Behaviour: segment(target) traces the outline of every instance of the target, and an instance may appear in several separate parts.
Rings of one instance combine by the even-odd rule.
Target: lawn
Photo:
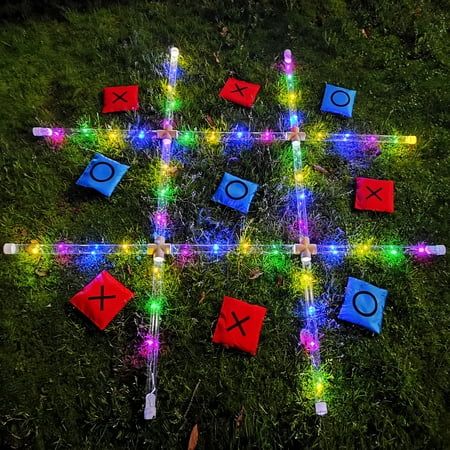
[[[148,242],[152,232],[149,217],[155,208],[155,160],[129,146],[106,146],[99,142],[73,142],[56,151],[31,135],[33,125],[124,125],[141,121],[156,125],[163,116],[162,65],[169,45],[180,49],[184,74],[179,83],[180,110],[176,114],[179,127],[202,129],[243,123],[256,130],[281,127],[277,64],[284,49],[290,47],[297,58],[305,132],[348,129],[361,133],[418,135],[418,146],[389,148],[378,157],[355,161],[322,144],[306,145],[306,162],[310,167],[310,214],[313,239],[320,243],[329,238],[404,244],[423,242],[449,245],[450,144],[449,2],[371,1],[364,7],[357,1],[305,1],[221,2],[188,0],[176,2],[127,2],[78,8],[70,1],[66,9],[47,1],[45,11],[30,4],[1,7],[5,18],[0,31],[0,163],[0,242]],[[138,331],[146,319],[140,305],[151,290],[152,259],[120,255],[105,259],[79,258],[71,263],[50,257],[0,257],[1,315],[1,448],[168,448],[186,448],[193,425],[199,424],[198,449],[378,448],[431,449],[450,448],[450,309],[448,256],[423,264],[406,257],[400,264],[387,264],[378,258],[350,258],[335,268],[317,263],[315,291],[325,306],[321,341],[329,415],[316,417],[309,387],[310,360],[298,347],[300,295],[290,283],[299,261],[233,254],[217,262],[198,260],[186,265],[172,259],[166,271],[167,307],[162,321],[157,419],[144,422],[145,362],[136,355]],[[175,177],[178,188],[171,212],[174,241],[201,240],[222,226],[228,236],[241,234],[255,242],[289,242],[284,199],[292,174],[286,145],[256,146],[235,157],[200,144],[178,152]],[[224,294],[268,307],[258,354],[254,357],[210,343]],[[68,300],[105,267],[137,294],[104,332],[99,331],[68,304]],[[337,320],[348,275],[366,280],[389,291],[381,335]],[[76,187],[74,183],[96,150],[132,166],[110,199]],[[247,218],[210,202],[211,196],[225,169],[262,186]],[[396,211],[392,215],[352,209],[355,176],[395,180]],[[102,87],[137,83],[141,88],[139,113],[100,114]],[[319,113],[325,81],[358,90],[352,119]],[[252,111],[223,101],[216,95],[229,75],[260,83],[263,89]]]

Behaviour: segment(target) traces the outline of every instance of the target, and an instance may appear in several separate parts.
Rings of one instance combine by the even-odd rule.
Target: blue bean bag
[[[258,188],[258,185],[254,183],[237,177],[228,173],[225,173],[217,189],[212,198],[212,200],[223,205],[228,206],[245,214],[249,212],[250,204]]]
[[[345,321],[359,325],[379,334],[381,331],[385,303],[388,292],[387,290],[379,288],[359,279],[349,277],[346,289],[344,302],[341,308],[338,318]]]
[[[346,117],[352,117],[352,112],[355,98],[356,94],[356,91],[340,87],[327,83],[325,89],[324,96],[322,101],[321,110],[323,112],[327,112],[337,114]]]
[[[96,153],[76,183],[77,185],[94,189],[106,196],[110,197],[120,181],[129,168],[128,166],[106,157],[100,153]]]

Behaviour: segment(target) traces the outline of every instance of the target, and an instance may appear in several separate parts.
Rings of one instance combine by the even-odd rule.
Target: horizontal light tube
[[[31,243],[27,244],[11,243],[4,243],[3,248],[3,253],[9,255],[21,253],[38,254],[73,255],[106,255],[115,254],[152,255],[155,249],[155,244],[146,243],[142,244],[73,244],[65,243],[47,244]],[[246,254],[252,250],[268,254],[292,254],[296,244],[244,244],[216,244],[167,244],[171,255],[182,255],[187,252],[197,254],[207,253],[225,254],[235,250]],[[446,245],[435,245],[421,244],[405,246],[389,245],[367,245],[363,244],[347,245],[322,245],[317,245],[318,254],[346,254],[352,252],[363,254],[373,252],[412,253],[421,255],[446,255]]]
[[[219,142],[242,141],[253,140],[268,144],[275,142],[285,142],[290,140],[291,132],[269,131],[271,130],[257,131],[240,131],[192,130],[177,130],[179,138],[187,134],[211,141],[215,139]],[[306,136],[305,142],[337,142],[362,143],[375,145],[388,143],[393,144],[414,145],[418,142],[416,136],[378,135],[355,134],[349,133],[336,133],[327,135],[320,133]],[[31,130],[34,136],[52,139],[54,137],[60,139],[64,136],[94,132],[108,133],[109,132],[115,133],[119,132],[124,134],[133,133],[134,139],[139,139],[139,134],[133,129],[86,128],[61,128],[35,127]],[[160,129],[146,129],[142,135],[142,139],[148,139],[148,135],[154,134],[154,138],[157,139],[157,133]]]

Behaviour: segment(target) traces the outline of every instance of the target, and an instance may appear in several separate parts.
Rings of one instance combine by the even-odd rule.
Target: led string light
[[[165,114],[163,125],[164,129],[156,132],[161,141],[160,167],[161,175],[157,193],[157,210],[153,217],[154,233],[155,238],[153,275],[152,284],[152,295],[153,299],[163,298],[163,270],[165,253],[170,252],[170,246],[165,241],[169,218],[167,207],[170,198],[169,194],[170,188],[170,168],[172,145],[172,139],[177,136],[177,132],[173,130],[173,118],[174,114],[179,52],[178,48],[172,47],[170,51],[170,55]],[[152,420],[156,415],[157,377],[158,364],[159,334],[161,308],[150,308],[149,315],[150,322],[149,333],[145,338],[144,343],[148,351],[147,356],[147,393],[145,399],[144,420]]]
[[[291,140],[290,132],[273,131],[269,130],[257,131],[249,131],[240,134],[233,131],[219,131],[212,129],[205,130],[192,130],[178,131],[173,139],[182,145],[189,146],[193,143],[197,143],[201,140],[210,145],[230,142],[231,138],[235,140],[242,140],[247,139],[259,144],[268,145],[279,142],[286,142]],[[156,141],[163,130],[159,129],[141,128],[118,129],[100,128],[63,128],[35,127],[31,129],[34,136],[48,138],[52,143],[61,144],[66,137],[73,135],[82,135],[87,133],[104,134],[109,141],[115,141],[132,137],[133,142],[143,141],[148,147],[151,141]],[[329,133],[319,132],[301,139],[310,142],[337,142],[360,143],[376,145],[383,144],[415,145],[418,141],[416,136],[360,134],[348,133]],[[290,123],[298,122],[298,117],[294,113]]]
[[[155,256],[159,244],[153,243],[131,244],[109,244],[105,243],[93,244],[73,244],[64,242],[53,244],[30,243],[26,244],[16,243],[4,243],[2,253],[10,255],[18,254],[41,255],[55,255],[59,256],[66,255],[111,255],[126,254],[132,256]],[[369,245],[365,244],[341,245],[317,245],[317,255],[348,255],[363,256],[367,254],[375,255],[380,254],[403,255],[407,254],[415,256],[441,256],[446,254],[446,247],[442,245],[436,245],[420,243],[413,245]],[[299,244],[254,244],[246,243],[241,245],[235,244],[214,243],[210,244],[179,244],[163,243],[166,249],[162,252],[166,255],[176,256],[183,253],[183,249],[189,248],[189,253],[200,254],[227,254],[234,251],[244,253],[253,252],[259,254],[272,254],[276,253],[289,255],[302,253],[298,250]]]
[[[313,280],[311,258],[312,254],[317,253],[317,246],[310,244],[308,218],[305,198],[306,196],[304,183],[302,153],[300,141],[302,140],[299,130],[299,114],[296,108],[297,95],[294,82],[294,74],[295,66],[291,50],[287,49],[284,53],[284,68],[288,106],[289,121],[291,128],[290,136],[294,171],[294,184],[298,229],[297,234],[299,245],[293,247],[295,252],[300,254],[303,271],[301,275],[304,295],[304,306],[307,319],[304,327],[300,332],[300,343],[308,354],[314,371],[319,371],[321,362],[320,355],[319,333],[317,320],[314,314],[307,313],[316,310],[312,284]],[[323,391],[319,395],[315,395],[315,406],[316,414],[321,415],[327,414],[327,405],[323,398]]]

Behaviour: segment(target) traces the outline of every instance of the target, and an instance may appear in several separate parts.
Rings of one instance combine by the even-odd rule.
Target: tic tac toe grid
[[[424,244],[404,246],[362,244],[323,245],[310,242],[310,237],[303,166],[302,142],[309,141],[351,144],[369,149],[378,148],[383,144],[412,145],[416,143],[416,136],[360,135],[351,133],[321,134],[309,137],[299,129],[300,123],[297,105],[295,62],[290,50],[284,51],[282,69],[287,101],[290,127],[288,131],[252,131],[239,129],[228,131],[214,130],[181,132],[174,128],[179,50],[172,46],[169,56],[165,116],[162,128],[154,130],[146,128],[139,129],[105,130],[89,128],[59,128],[35,127],[32,134],[45,138],[51,144],[60,146],[69,135],[89,136],[94,133],[104,132],[109,139],[113,140],[124,133],[131,142],[138,142],[142,149],[151,142],[158,141],[159,181],[156,209],[153,215],[154,242],[143,244],[74,244],[60,243],[52,245],[36,243],[27,244],[9,243],[4,245],[3,250],[6,255],[24,252],[34,255],[45,253],[60,255],[85,255],[94,254],[109,255],[117,253],[152,256],[153,263],[152,295],[146,307],[148,315],[148,333],[145,338],[147,365],[147,381],[144,412],[144,419],[153,419],[156,415],[158,355],[159,347],[159,331],[164,300],[163,270],[167,256],[182,256],[186,254],[206,254],[212,256],[222,256],[232,252],[267,254],[277,252],[299,258],[301,265],[299,276],[303,292],[302,308],[305,319],[299,338],[300,343],[310,359],[313,370],[313,380],[315,399],[315,410],[318,415],[327,415],[325,385],[321,371],[319,323],[313,289],[312,261],[315,255],[335,257],[376,252],[394,256],[400,254],[411,254],[425,257],[445,254],[445,246]],[[173,193],[172,173],[171,166],[174,144],[186,140],[202,141],[207,145],[220,145],[243,142],[248,146],[255,144],[268,146],[275,142],[283,142],[290,146],[292,155],[294,196],[296,215],[296,241],[277,245],[253,244],[244,240],[236,244],[213,243],[205,244],[176,243],[168,241],[169,217],[168,207]],[[103,161],[102,169],[94,174],[97,181],[108,180],[115,175],[115,169]],[[376,200],[380,195],[380,188],[371,186],[370,200]],[[342,93],[340,98],[333,102],[332,108],[347,107],[349,102],[342,103]],[[243,318],[236,317],[234,328],[241,329],[244,323]],[[230,195],[244,197],[249,193],[241,186],[241,193]],[[119,93],[113,100],[123,102],[123,93]],[[232,192],[228,183],[224,189],[228,196]],[[238,84],[236,96],[246,87]],[[373,298],[374,310],[378,309],[377,299]],[[358,292],[354,297],[360,297],[365,292]]]

